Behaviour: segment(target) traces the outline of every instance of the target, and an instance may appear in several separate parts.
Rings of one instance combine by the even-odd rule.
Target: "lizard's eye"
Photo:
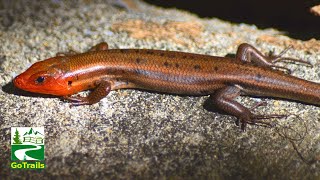
[[[40,76],[34,81],[38,84],[40,84],[44,82],[45,78],[44,76]]]

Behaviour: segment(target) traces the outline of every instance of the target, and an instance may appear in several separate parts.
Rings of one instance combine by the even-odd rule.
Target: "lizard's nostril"
[[[20,88],[23,83],[23,80],[19,77],[21,76],[17,76],[14,80],[13,82],[16,87]]]

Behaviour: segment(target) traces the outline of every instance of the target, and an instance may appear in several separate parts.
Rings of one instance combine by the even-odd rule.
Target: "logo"
[[[14,169],[45,169],[44,156],[44,127],[11,127],[11,168]]]

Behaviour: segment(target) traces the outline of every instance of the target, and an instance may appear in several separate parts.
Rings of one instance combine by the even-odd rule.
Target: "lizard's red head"
[[[68,82],[67,77],[63,76],[64,72],[56,65],[59,63],[61,64],[61,57],[55,57],[42,61],[38,62],[34,64],[24,72],[16,77],[13,82],[15,86],[23,90],[38,93],[48,94],[61,96],[70,94],[68,91]]]

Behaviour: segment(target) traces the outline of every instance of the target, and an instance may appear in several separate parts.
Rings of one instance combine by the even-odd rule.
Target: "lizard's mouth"
[[[61,88],[61,85],[57,82],[53,83],[48,83],[45,85],[39,85],[35,84],[33,80],[30,79],[30,76],[26,76],[25,74],[22,74],[14,78],[13,82],[14,86],[25,91],[29,91],[29,92],[45,94],[56,95],[65,95],[65,92],[62,92],[63,88]]]
[[[26,84],[25,79],[21,77],[21,75],[20,75],[16,77],[15,76],[13,83],[14,85],[20,89],[26,89],[27,88]]]

